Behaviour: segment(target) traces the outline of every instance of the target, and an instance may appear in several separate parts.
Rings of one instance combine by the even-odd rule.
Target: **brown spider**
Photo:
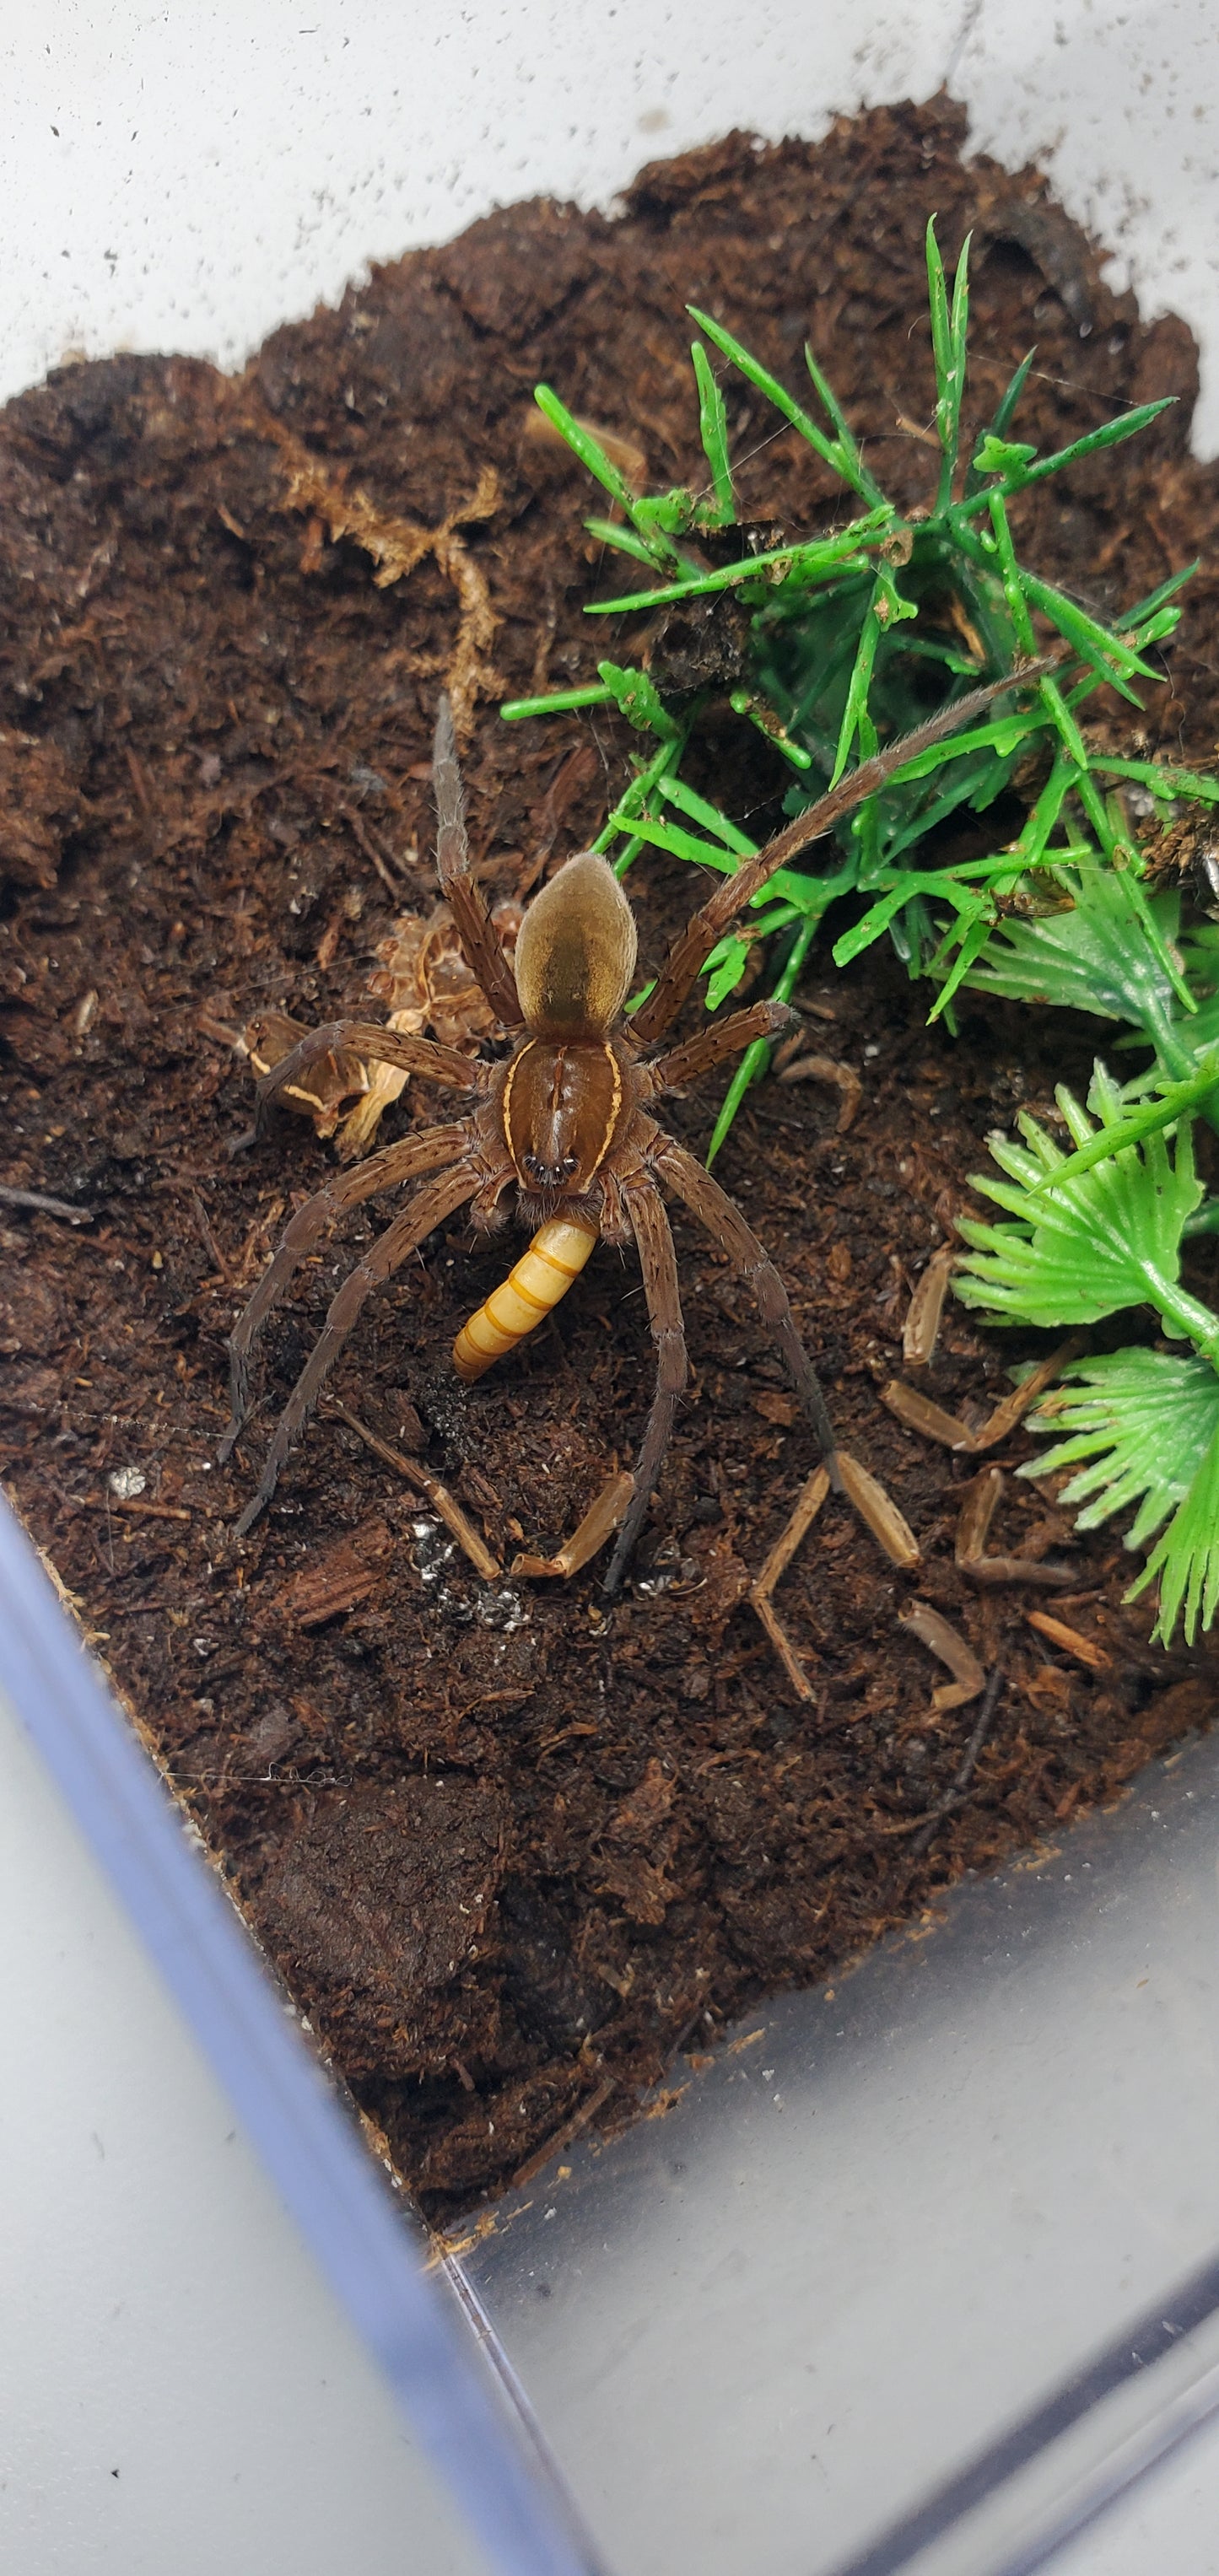
[[[856,769],[719,886],[675,942],[648,997],[628,1022],[622,1015],[636,961],[636,929],[628,901],[606,860],[587,852],[571,857],[527,907],[512,970],[469,869],[461,783],[449,704],[441,699],[434,751],[439,880],[471,969],[495,1018],[517,1037],[503,1060],[477,1060],[426,1038],[359,1021],[331,1023],[304,1037],[259,1083],[260,1112],[324,1054],[348,1049],[476,1098],[461,1118],[406,1137],[330,1181],[295,1214],[230,1339],[232,1416],[219,1453],[226,1460],[249,1411],[249,1369],[258,1334],[305,1256],[344,1210],[407,1181],[425,1181],[340,1286],[276,1429],[256,1492],[236,1526],[242,1536],[274,1494],[280,1472],[365,1301],[463,1203],[481,1230],[499,1227],[513,1199],[534,1240],[508,1279],[460,1331],[453,1350],[459,1376],[474,1379],[555,1306],[600,1239],[637,1245],[658,1363],[655,1394],[604,1591],[618,1590],[663,1463],[688,1369],[675,1256],[661,1185],[670,1189],[743,1273],[790,1372],[835,1487],[835,1442],[821,1389],[798,1334],[781,1279],[759,1240],[717,1182],[650,1115],[651,1104],[795,1021],[787,1005],[764,1000],[656,1055],[712,947],[774,872],[935,741],[981,712],[1014,677],[967,695]],[[1062,648],[1014,675],[1021,684],[1062,661]]]

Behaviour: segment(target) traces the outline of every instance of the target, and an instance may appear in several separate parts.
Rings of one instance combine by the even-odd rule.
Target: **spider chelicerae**
[[[799,1017],[784,1004],[763,1000],[669,1048],[661,1047],[712,948],[770,877],[938,739],[985,710],[999,693],[1058,665],[1061,649],[942,709],[917,730],[861,764],[718,887],[679,935],[643,1005],[624,1017],[638,949],[632,908],[608,863],[590,852],[571,856],[527,907],[512,967],[503,951],[470,868],[452,716],[442,698],[434,744],[438,876],[471,971],[514,1044],[500,1060],[476,1060],[442,1044],[361,1021],[332,1022],[306,1035],[259,1082],[260,1114],[322,1055],[343,1051],[396,1066],[463,1097],[462,1115],[399,1140],[334,1178],[294,1214],[231,1338],[231,1418],[219,1455],[226,1460],[250,1410],[250,1367],[259,1335],[302,1260],[342,1213],[376,1194],[419,1183],[405,1205],[345,1279],[278,1422],[256,1491],[236,1526],[243,1536],[273,1496],[281,1471],[366,1300],[463,1203],[477,1229],[495,1230],[513,1210],[533,1234],[522,1260],[455,1338],[454,1364],[461,1379],[473,1381],[545,1317],[582,1269],[599,1239],[636,1246],[657,1354],[656,1389],[604,1588],[618,1591],[663,1464],[688,1371],[675,1253],[664,1193],[678,1198],[743,1274],[788,1368],[833,1484],[839,1484],[831,1420],[777,1270],[746,1220],[715,1179],[658,1125],[651,1108],[664,1094],[684,1090],[759,1038],[773,1038]]]

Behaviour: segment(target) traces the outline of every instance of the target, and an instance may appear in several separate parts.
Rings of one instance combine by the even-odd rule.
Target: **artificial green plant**
[[[829,867],[787,871],[757,898],[751,931],[730,933],[706,963],[706,1006],[715,1010],[740,983],[759,937],[780,944],[774,996],[789,999],[828,907],[853,896],[855,913],[831,951],[840,966],[887,933],[913,974],[930,974],[939,988],[931,1016],[948,1015],[1010,909],[1068,902],[1058,870],[1120,870],[1145,949],[1189,1011],[1192,1003],[1143,886],[1140,856],[1114,783],[1137,784],[1162,814],[1182,795],[1219,796],[1219,789],[1148,761],[1111,759],[1087,746],[1079,713],[1102,684],[1140,705],[1134,683],[1158,677],[1143,656],[1175,627],[1188,566],[1107,626],[1019,562],[1010,504],[1038,481],[1136,434],[1166,406],[1142,404],[1045,458],[1010,434],[1032,355],[1018,367],[987,430],[967,456],[961,444],[969,301],[967,240],[949,293],[932,222],[926,244],[940,467],[926,509],[903,512],[883,491],[810,349],[804,352],[818,416],[804,407],[717,320],[691,307],[705,340],[759,391],[838,477],[855,514],[833,534],[758,546],[739,526],[725,405],[703,340],[692,345],[706,485],[638,496],[593,434],[543,385],[537,403],[611,497],[620,516],[585,521],[600,541],[648,567],[648,585],[589,605],[591,617],[693,612],[710,625],[729,594],[733,621],[721,644],[727,675],[694,690],[666,685],[662,631],[649,669],[602,659],[595,683],[506,705],[509,719],[614,702],[651,745],[597,840],[622,874],[646,844],[727,873],[757,848],[725,810],[694,792],[682,774],[686,751],[709,697],[728,693],[734,711],[764,731],[793,772],[785,811],[798,814],[854,761],[913,728],[930,710],[1012,670],[1035,650],[1034,615],[1058,631],[1087,669],[1071,688],[1045,676],[1028,706],[946,738],[843,823]],[[988,814],[1017,776],[1035,766],[1042,778],[1020,835],[979,856],[955,856],[946,840],[954,819]],[[741,1060],[711,1139],[710,1162],[770,1051],[760,1042]]]
[[[778,950],[771,991],[788,1000],[829,907],[853,902],[831,952],[840,967],[886,934],[910,969],[938,986],[930,1016],[948,1021],[962,985],[1040,1006],[1080,1008],[1113,1023],[1116,1044],[1146,1057],[1124,1088],[1098,1064],[1086,1112],[1064,1089],[1057,1095],[1074,1154],[1022,1117],[1023,1143],[990,1140],[1003,1177],[976,1183],[1006,1211],[1007,1223],[961,1222],[968,1249],[958,1293],[996,1320],[1061,1328],[1148,1306],[1185,1353],[1135,1348],[1075,1361],[1031,1421],[1057,1444],[1023,1473],[1075,1470],[1064,1492],[1086,1527],[1137,1504],[1127,1544],[1156,1540],[1135,1592],[1159,1578],[1158,1636],[1210,1624],[1219,1603],[1219,1317],[1180,1286],[1181,1249],[1190,1234],[1219,1231],[1219,1199],[1204,1204],[1192,1153],[1195,1120],[1219,1127],[1219,928],[1181,932],[1179,895],[1154,890],[1130,814],[1163,824],[1182,800],[1219,803],[1215,779],[1109,751],[1085,732],[1087,703],[1105,686],[1141,709],[1137,687],[1159,677],[1144,656],[1175,628],[1187,566],[1109,625],[1022,564],[1011,507],[1033,484],[1136,434],[1166,406],[1148,402],[1044,457],[1011,433],[1032,355],[1017,368],[988,428],[967,453],[961,441],[969,301],[967,240],[949,292],[932,222],[926,240],[939,464],[926,508],[903,512],[883,491],[810,349],[804,352],[815,403],[810,412],[714,318],[690,308],[703,336],[692,349],[707,482],[646,498],[634,492],[595,438],[545,386],[537,402],[612,499],[618,516],[585,521],[602,543],[648,568],[647,584],[589,605],[590,616],[698,615],[709,676],[697,687],[666,680],[664,624],[655,629],[649,668],[600,660],[595,683],[504,707],[511,719],[613,702],[645,739],[645,751],[596,844],[623,874],[645,845],[729,874],[757,847],[726,811],[691,788],[682,767],[705,705],[717,696],[764,732],[793,773],[784,810],[800,813],[852,765],[974,687],[1012,673],[1038,649],[1035,618],[1059,633],[1084,671],[1070,686],[1044,675],[1026,704],[943,739],[843,822],[827,865],[781,871],[757,898],[751,931],[730,933],[706,962],[706,1006],[714,1011],[740,983],[758,939]],[[767,542],[739,526],[725,405],[705,343],[766,397],[839,479],[853,516],[831,535]],[[963,857],[953,825],[994,814],[1007,790],[1024,799],[1025,819],[1014,837]],[[761,1043],[745,1055],[715,1124],[709,1162],[770,1053]]]

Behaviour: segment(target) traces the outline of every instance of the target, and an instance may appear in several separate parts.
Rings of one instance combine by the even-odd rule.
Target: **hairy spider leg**
[[[667,1213],[656,1185],[645,1172],[622,1184],[622,1193],[638,1248],[652,1334],[657,1348],[657,1377],[653,1401],[634,1474],[632,1496],[602,1588],[608,1597],[616,1594],[635,1544],[670,1443],[677,1406],[688,1379],[688,1363],[674,1246]]]
[[[835,1491],[841,1489],[836,1440],[821,1387],[797,1331],[781,1276],[757,1236],[716,1180],[681,1147],[662,1135],[648,1156],[651,1164],[741,1272],[754,1296],[761,1316],[782,1353],[823,1456]]]
[[[739,913],[768,882],[773,873],[885,785],[922,752],[987,710],[999,694],[1026,685],[1075,657],[1070,647],[1060,647],[941,709],[925,723],[847,773],[839,784],[793,821],[758,854],[722,880],[710,899],[692,918],[671,949],[651,994],[632,1017],[633,1034],[645,1045],[660,1037],[676,1017],[708,955]]]
[[[701,1078],[731,1055],[742,1051],[757,1040],[778,1036],[799,1023],[799,1014],[787,1004],[769,999],[736,1012],[723,1021],[713,1020],[676,1048],[654,1060],[648,1068],[654,1093],[677,1090]]]
[[[394,1143],[364,1163],[335,1177],[294,1213],[229,1340],[231,1418],[217,1452],[220,1463],[226,1462],[249,1412],[249,1385],[253,1356],[266,1319],[283,1298],[300,1263],[330,1224],[348,1209],[381,1191],[458,1161],[475,1139],[469,1121],[427,1130]]]
[[[255,1495],[236,1524],[236,1536],[244,1536],[274,1494],[281,1469],[317,1403],[323,1383],[350,1332],[369,1293],[384,1283],[426,1236],[480,1187],[482,1173],[466,1160],[427,1183],[344,1281],[331,1303],[323,1330],[294,1388],[278,1424]]]
[[[564,1296],[588,1260],[599,1238],[595,1230],[570,1219],[554,1218],[544,1223],[508,1276],[461,1329],[453,1344],[453,1364],[462,1382],[473,1383],[500,1357],[536,1328]]]
[[[449,903],[465,958],[496,1018],[508,1029],[520,1027],[522,1015],[514,973],[488,915],[483,895],[470,871],[463,792],[451,707],[446,693],[440,697],[434,740],[432,774],[438,812],[437,869],[442,893]]]

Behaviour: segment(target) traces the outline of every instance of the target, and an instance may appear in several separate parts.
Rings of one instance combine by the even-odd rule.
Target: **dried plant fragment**
[[[996,1466],[982,1469],[965,1490],[955,1536],[955,1559],[959,1570],[971,1581],[984,1585],[1028,1584],[1044,1588],[1065,1587],[1077,1579],[1077,1569],[1059,1562],[985,1553],[986,1543],[1006,1479]]]
[[[369,1078],[366,1066],[353,1052],[329,1052],[315,1060],[303,1081],[286,1085],[281,1097],[311,1119],[318,1137],[325,1140],[336,1132],[345,1103],[368,1092]],[[254,1074],[260,1078],[273,1069],[308,1032],[307,1025],[282,1011],[260,1013],[245,1029],[243,1041]]]
[[[850,1066],[825,1054],[817,1053],[784,1063],[776,1076],[783,1083],[812,1080],[836,1086],[842,1095],[836,1122],[836,1132],[845,1133],[852,1124],[863,1096],[863,1086],[859,1076]]]
[[[958,1256],[954,1247],[942,1246],[929,1260],[912,1294],[903,1332],[903,1358],[908,1366],[925,1366],[931,1361],[937,1345],[944,1303],[950,1276]]]
[[[1070,1360],[1075,1359],[1085,1346],[1084,1336],[1073,1333],[1045,1359],[1037,1364],[1014,1390],[997,1405],[990,1416],[973,1435],[972,1445],[976,1451],[983,1451],[999,1444],[1020,1422],[1033,1404]]]
[[[570,1538],[552,1558],[545,1559],[528,1553],[519,1554],[511,1563],[511,1577],[566,1579],[582,1569],[620,1525],[631,1498],[634,1480],[629,1472],[623,1471],[609,1478]]]
[[[598,444],[633,491],[641,490],[647,481],[648,467],[644,453],[632,439],[574,414],[577,427]],[[526,447],[546,456],[556,464],[570,468],[573,464],[572,451],[561,430],[540,410],[532,409],[523,422],[523,439]]]
[[[806,1702],[814,1702],[816,1693],[773,1608],[771,1597],[785,1570],[822,1507],[831,1488],[827,1467],[821,1465],[808,1477],[786,1526],[771,1548],[748,1596],[798,1695]]]
[[[346,537],[362,548],[375,563],[374,584],[384,589],[407,577],[429,553],[458,596],[459,626],[455,649],[443,676],[459,741],[468,736],[476,698],[502,693],[505,683],[489,659],[497,624],[485,577],[457,532],[463,526],[490,518],[500,505],[500,480],[491,466],[482,468],[474,492],[432,530],[381,509],[358,487],[347,494],[287,426],[270,412],[260,412],[254,425],[259,435],[270,436],[279,450],[287,478],[286,506],[325,526],[333,544]],[[306,568],[321,555],[314,535],[304,557]]]
[[[917,1540],[895,1504],[880,1483],[848,1453],[838,1452],[838,1460],[844,1492],[891,1562],[908,1571],[921,1562],[921,1554]]]
[[[932,1693],[932,1704],[937,1713],[944,1713],[975,1698],[985,1687],[984,1669],[966,1640],[931,1604],[915,1599],[898,1617],[898,1624],[912,1634],[945,1664],[954,1677],[951,1684],[938,1686]]]
[[[829,1471],[823,1464],[810,1475],[782,1532],[769,1552],[748,1596],[796,1691],[808,1703],[815,1699],[815,1691],[773,1607],[772,1594],[831,1491]],[[899,1511],[878,1481],[850,1455],[840,1450],[836,1456],[843,1492],[891,1561],[908,1570],[921,1561],[918,1543]]]
[[[1033,1611],[1026,1614],[1029,1624],[1042,1635],[1087,1666],[1096,1670],[1111,1669],[1112,1657],[1101,1645],[1066,1623],[1044,1612]]]
[[[439,1517],[458,1542],[481,1578],[488,1582],[500,1578],[503,1569],[450,1491],[422,1462],[385,1441],[364,1422],[335,1400],[326,1409],[345,1423],[376,1455],[398,1472],[413,1488],[426,1496]]]
[[[975,1447],[975,1437],[967,1424],[938,1405],[918,1390],[909,1387],[899,1380],[891,1380],[880,1390],[881,1400],[892,1413],[909,1428],[958,1452],[969,1452]]]
[[[1057,1374],[1082,1348],[1082,1338],[1074,1334],[1029,1373],[1027,1377],[975,1427],[946,1411],[916,1389],[908,1388],[901,1380],[889,1380],[881,1391],[881,1401],[905,1425],[961,1454],[977,1454],[995,1446],[1011,1433]],[[914,1310],[913,1301],[906,1329],[908,1335]]]

